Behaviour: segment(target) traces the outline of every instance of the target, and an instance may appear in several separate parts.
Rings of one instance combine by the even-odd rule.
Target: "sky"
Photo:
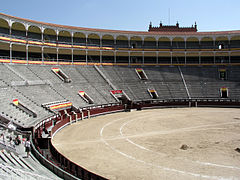
[[[81,27],[107,29],[122,30],[147,31],[150,21],[152,22],[153,26],[159,26],[160,21],[165,25],[175,25],[178,20],[180,26],[188,27],[197,22],[198,27],[198,31],[213,31],[236,30],[240,30],[240,0],[0,0],[0,12],[10,15],[44,22]]]

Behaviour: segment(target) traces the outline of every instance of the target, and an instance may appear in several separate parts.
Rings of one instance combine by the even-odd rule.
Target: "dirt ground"
[[[52,140],[54,146],[64,155],[81,166],[95,173],[110,179],[134,179],[187,180],[211,179],[216,180],[240,180],[240,153],[234,150],[240,147],[240,109],[228,108],[169,108],[167,109],[156,109],[137,111],[116,113],[83,120],[66,127],[56,134]],[[180,149],[185,143],[186,149]]]

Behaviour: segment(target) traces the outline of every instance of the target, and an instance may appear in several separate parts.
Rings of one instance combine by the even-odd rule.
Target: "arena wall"
[[[94,116],[102,115],[108,113],[112,113],[122,111],[140,110],[148,108],[160,108],[179,107],[177,108],[184,107],[199,107],[197,106],[206,107],[231,107],[240,108],[240,100],[230,100],[208,99],[194,99],[190,100],[184,99],[179,99],[177,100],[153,101],[141,101],[132,103],[125,107],[122,105],[118,105],[107,107],[99,107],[87,109],[87,108],[80,113],[84,114],[83,118],[90,118]],[[38,140],[34,139],[34,144],[35,148],[33,149],[34,153],[39,160],[47,167],[62,178],[70,179],[74,179],[73,177],[69,177],[69,174],[73,175],[78,178],[85,179],[92,179],[96,180],[105,179],[105,178],[97,175],[79,166],[64,156],[64,154],[59,153],[56,148],[52,144],[49,140],[49,148],[52,156],[58,164],[54,164],[50,161],[50,157],[44,157],[42,152],[38,145],[37,141]],[[70,122],[70,118],[58,118],[57,123],[52,129],[51,134],[53,135],[66,126],[78,121],[82,119],[78,119],[75,121]],[[40,137],[42,133],[44,127],[48,127],[51,123],[49,125],[49,122],[45,123],[41,122],[38,127],[35,128],[35,137]],[[61,167],[63,170],[58,169]],[[79,115],[80,117],[83,115]]]

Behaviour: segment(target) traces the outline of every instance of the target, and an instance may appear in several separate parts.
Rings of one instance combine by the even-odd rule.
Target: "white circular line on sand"
[[[229,123],[225,123],[217,124],[213,125],[213,124],[197,126],[194,127],[182,128],[176,130],[164,131],[163,130],[164,134],[167,134],[167,132],[171,133],[176,132],[190,131],[197,130],[206,130],[213,129],[210,127],[213,127],[225,125],[232,124],[236,124],[240,123],[240,122],[233,122]],[[128,138],[128,137],[124,135],[122,131],[124,127],[133,121],[137,120],[135,119],[128,121],[123,124],[120,128],[120,132],[121,136],[125,138],[128,142],[138,147],[138,148],[143,149],[150,152],[160,155],[166,155],[165,153],[161,153],[154,151],[151,150],[134,142]],[[224,165],[212,163],[206,162],[197,161],[187,160],[189,161],[200,164],[208,166],[211,166],[224,168],[240,170],[240,168],[239,167]],[[203,128],[204,128],[205,126],[205,129],[200,129]],[[210,128],[207,128],[208,127]]]
[[[136,146],[141,149],[143,149],[147,151],[155,153],[159,155],[163,155],[166,156],[166,154],[165,153],[161,153],[153,151],[147,148],[136,143],[135,143],[128,138],[128,137],[123,134],[122,129],[128,124],[133,121],[135,121],[135,119],[128,121],[123,124],[120,128],[120,133],[123,138],[125,138],[125,140],[126,140],[130,143]]]
[[[106,124],[102,127],[100,131],[101,141],[106,145],[112,149],[114,151],[122,155],[127,158],[147,165],[150,166],[156,167],[164,170],[173,172],[178,173],[184,175],[188,175],[201,178],[205,178],[217,180],[237,180],[239,179],[234,177],[232,178],[225,178],[217,176],[211,176],[205,175],[194,173],[183,171],[171,168],[163,167],[165,166],[155,165],[156,164],[146,162],[142,160],[136,158],[121,151],[110,145],[103,137],[103,132],[106,127],[116,122],[126,118],[119,118],[121,119],[117,119]]]

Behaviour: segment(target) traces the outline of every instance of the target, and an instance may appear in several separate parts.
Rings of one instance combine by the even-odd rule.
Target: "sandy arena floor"
[[[198,180],[202,179],[225,180],[240,180],[240,154],[234,150],[240,146],[240,109],[228,108],[170,108],[168,109],[157,109],[117,113],[84,120],[66,127],[56,134],[52,141],[55,147],[64,155],[81,166],[95,173],[110,179],[140,179],[181,180]],[[189,148],[186,151],[179,148],[185,143]]]

